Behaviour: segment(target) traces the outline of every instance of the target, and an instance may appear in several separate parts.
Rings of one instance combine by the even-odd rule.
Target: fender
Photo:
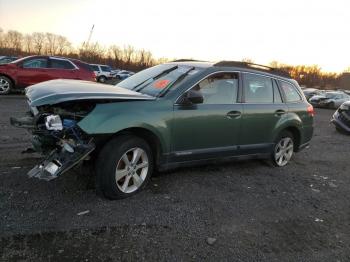
[[[132,101],[126,101],[113,103],[97,104],[95,108],[84,118],[77,125],[86,133],[90,135],[99,134],[114,134],[128,128],[144,128],[156,135],[159,139],[163,152],[166,153],[170,151],[170,129],[169,125],[173,116],[172,111],[168,109],[171,108],[171,102],[167,100],[160,100],[156,107],[155,105],[149,101],[138,101],[137,104]],[[144,109],[140,111],[140,107]],[[136,105],[139,108],[135,108]]]

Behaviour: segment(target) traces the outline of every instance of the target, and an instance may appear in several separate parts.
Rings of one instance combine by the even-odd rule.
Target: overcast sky
[[[51,32],[66,36],[74,45],[78,45],[87,39],[91,26],[96,25],[91,39],[104,45],[115,44],[122,46],[130,44],[136,47],[150,50],[155,57],[182,58],[192,58],[215,61],[224,59],[237,60],[248,57],[259,63],[266,64],[273,60],[291,64],[318,64],[326,71],[341,71],[350,66],[350,0],[295,0],[291,1],[275,0],[246,0],[242,1],[226,0],[205,1],[175,0],[138,0],[111,1],[75,0],[0,0],[0,27],[4,30],[14,29],[24,33],[39,32]]]

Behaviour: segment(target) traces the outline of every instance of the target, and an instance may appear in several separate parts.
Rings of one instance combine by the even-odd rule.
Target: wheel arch
[[[16,85],[16,82],[15,81],[12,77],[7,74],[3,73],[0,73],[0,76],[4,76],[10,79],[11,83],[12,81],[13,89]]]
[[[277,134],[277,138],[283,131],[287,131],[290,132],[293,136],[294,141],[293,141],[295,145],[294,150],[295,152],[298,151],[299,145],[300,147],[301,139],[301,131],[299,127],[292,125],[282,128]]]
[[[113,134],[110,138],[111,139],[112,139],[119,136],[126,135],[133,135],[139,137],[143,139],[148,143],[151,148],[156,166],[161,162],[164,149],[161,140],[155,133],[148,129],[143,127],[131,127],[119,131]]]

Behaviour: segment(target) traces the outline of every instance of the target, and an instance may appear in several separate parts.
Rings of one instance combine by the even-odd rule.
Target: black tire
[[[0,76],[0,95],[5,95],[10,93],[13,87],[13,82],[8,77],[1,75]]]
[[[102,76],[98,77],[98,82],[103,83],[104,83],[108,80],[107,79],[105,76]]]
[[[335,103],[333,102],[332,101],[329,105],[330,110],[331,109],[335,109]]]
[[[274,144],[271,155],[271,159],[273,166],[278,167],[282,167],[288,164],[294,152],[295,146],[294,137],[292,133],[286,130],[283,130],[278,136],[274,142]],[[287,160],[285,164],[284,160],[282,164],[276,159],[277,153],[277,146],[281,143],[282,139],[286,139],[289,138],[292,144],[292,149],[287,151],[288,157],[290,152],[291,152],[289,159],[285,158]]]
[[[106,144],[100,152],[96,162],[96,182],[97,192],[102,193],[106,198],[114,200],[115,199],[120,199],[132,196],[142,190],[147,184],[153,172],[153,155],[150,147],[146,141],[138,137],[130,135],[123,135],[113,139]],[[145,178],[139,187],[134,192],[124,192],[120,189],[120,185],[116,178],[117,165],[122,161],[122,157],[128,152],[136,148],[141,149],[147,156],[148,167]],[[134,175],[129,174],[123,177],[125,181],[128,176],[132,177],[128,179],[131,181],[131,187],[137,187],[134,181]],[[134,173],[138,171],[134,171]]]

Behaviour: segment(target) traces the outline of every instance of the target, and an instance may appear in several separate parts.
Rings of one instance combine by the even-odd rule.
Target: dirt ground
[[[14,95],[0,98],[0,261],[207,261],[350,261],[350,175],[349,171],[350,137],[338,134],[329,123],[333,110],[316,110],[314,137],[310,148],[295,155],[293,161],[285,168],[272,168],[263,161],[254,160],[202,167],[180,169],[155,176],[144,191],[131,198],[119,201],[110,201],[97,197],[87,178],[74,170],[51,182],[27,178],[26,173],[38,160],[38,156],[20,153],[29,146],[29,135],[23,130],[11,127],[8,120],[10,115],[19,116],[27,110],[26,103],[22,96]]]

